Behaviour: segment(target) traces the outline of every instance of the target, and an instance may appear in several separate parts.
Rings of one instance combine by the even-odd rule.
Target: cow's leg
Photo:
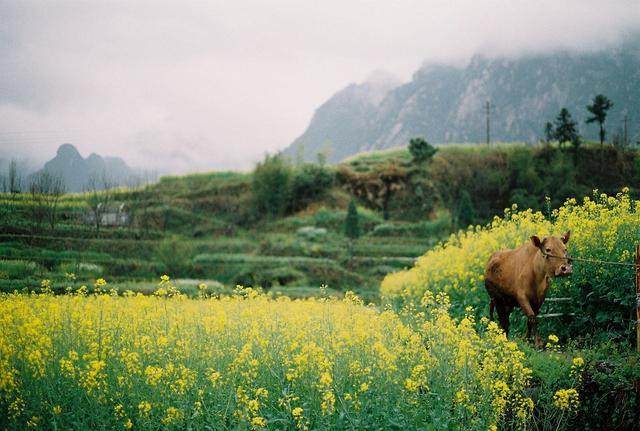
[[[503,301],[502,300],[494,299],[495,307],[497,311],[499,319],[500,325],[504,331],[506,336],[508,337],[509,327],[509,316],[511,312],[513,307],[510,306]]]
[[[537,318],[529,301],[526,297],[518,297],[518,303],[526,316],[527,316],[527,340],[530,340],[532,334],[535,338],[534,346],[537,348],[541,347],[542,343],[537,330]]]
[[[494,306],[495,306],[493,297],[490,300],[489,309],[489,313],[490,321],[493,321],[494,319]]]

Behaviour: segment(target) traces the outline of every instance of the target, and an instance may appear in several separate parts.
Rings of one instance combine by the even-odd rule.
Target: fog
[[[361,82],[377,70],[383,70],[406,82],[422,64],[436,62],[463,64],[475,54],[515,56],[564,49],[585,51],[607,48],[640,28],[640,7],[637,1],[393,1],[345,1],[301,2],[296,0],[180,2],[157,1],[51,2],[1,0],[0,11],[0,157],[28,158],[40,164],[54,156],[56,148],[65,141],[74,144],[84,156],[92,153],[121,157],[132,166],[175,173],[219,169],[248,169],[266,153],[283,149],[304,131],[316,108],[334,93],[351,82]]]

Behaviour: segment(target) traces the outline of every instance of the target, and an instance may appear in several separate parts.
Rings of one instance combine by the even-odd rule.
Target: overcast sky
[[[334,93],[351,82],[363,82],[375,70],[385,70],[406,82],[424,62],[466,62],[473,54],[516,55],[567,48],[585,50],[608,46],[640,28],[640,4],[638,0],[464,1],[237,0],[183,1],[46,1],[0,0],[0,156],[29,157],[41,163],[52,157],[60,143],[72,142],[85,157],[92,152],[123,157],[130,165],[176,172],[249,167],[266,153],[282,149],[304,131],[315,109]]]

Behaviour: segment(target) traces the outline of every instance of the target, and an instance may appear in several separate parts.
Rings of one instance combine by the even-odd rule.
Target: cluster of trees
[[[10,160],[6,175],[0,175],[0,187],[3,192],[12,194],[20,193],[22,188],[22,177],[18,170],[17,163],[15,160]]]
[[[573,146],[575,160],[577,160],[578,149],[581,144],[581,137],[577,128],[577,122],[574,121],[570,113],[566,108],[562,108],[560,112],[552,124],[550,121],[545,124],[545,142],[549,143],[554,140],[558,142],[561,149],[566,142]],[[602,148],[606,137],[606,130],[604,126],[608,111],[615,105],[605,96],[599,93],[593,100],[592,104],[588,105],[586,108],[590,115],[586,120],[586,124],[597,123],[599,126],[599,135]]]
[[[0,176],[0,190],[11,195],[26,192],[30,195],[29,213],[32,221],[37,229],[47,226],[54,230],[59,217],[58,209],[60,198],[68,191],[61,176],[45,171],[41,171],[24,178],[20,172],[16,160],[11,160],[8,165],[7,173]],[[97,233],[99,232],[104,214],[112,200],[115,184],[103,171],[102,175],[95,175],[91,176],[85,188],[87,195],[87,201]]]
[[[29,210],[31,218],[37,229],[47,225],[54,229],[58,218],[58,206],[61,196],[67,191],[63,179],[44,170],[25,179],[19,171],[17,161],[11,160],[8,166],[7,173],[0,176],[0,188],[2,192],[12,195],[12,196],[22,192],[26,189],[30,195],[31,199]]]
[[[297,166],[293,166],[283,155],[266,155],[264,160],[257,165],[253,173],[252,184],[253,207],[257,218],[275,218],[288,215],[304,208],[315,200],[322,198],[334,183],[334,174],[323,164],[314,164],[308,163]]]

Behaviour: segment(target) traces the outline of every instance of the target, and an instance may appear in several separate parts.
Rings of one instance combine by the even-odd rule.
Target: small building
[[[129,224],[130,220],[130,216],[126,208],[125,204],[104,206],[101,202],[98,206],[98,211],[96,211],[100,218],[100,226],[125,226]],[[85,216],[85,223],[90,224],[95,224],[96,213],[90,211]]]

